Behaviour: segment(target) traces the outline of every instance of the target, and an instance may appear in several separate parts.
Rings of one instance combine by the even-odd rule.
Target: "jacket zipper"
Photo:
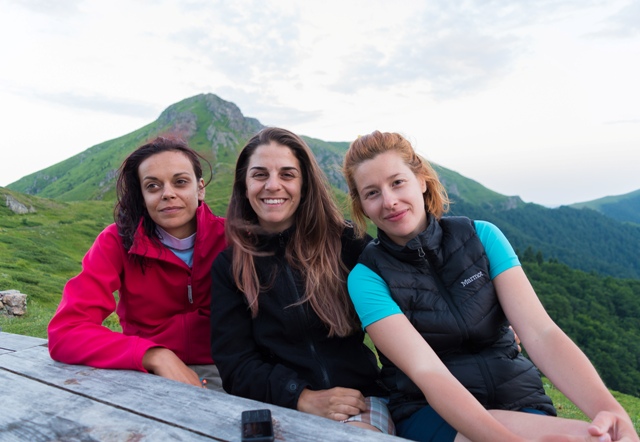
[[[191,276],[188,277],[187,292],[188,296],[188,300],[190,304],[193,304],[193,302],[192,285]]]

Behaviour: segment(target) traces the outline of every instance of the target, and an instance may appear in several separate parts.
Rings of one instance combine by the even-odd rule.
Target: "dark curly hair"
[[[175,151],[182,152],[192,163],[195,175],[198,180],[203,177],[202,160],[208,165],[211,172],[211,164],[197,152],[190,148],[183,139],[170,135],[165,135],[158,137],[139,147],[126,158],[120,167],[116,185],[117,201],[114,210],[114,219],[126,250],[130,249],[134,241],[134,237],[141,220],[146,235],[154,241],[159,241],[156,232],[156,224],[151,218],[145,206],[138,173],[138,168],[143,161],[153,155],[169,151]],[[211,180],[211,176],[205,185]]]

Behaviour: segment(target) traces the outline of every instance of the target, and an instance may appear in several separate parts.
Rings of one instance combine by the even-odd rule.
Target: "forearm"
[[[102,368],[127,369],[145,371],[142,364],[142,358],[147,349],[155,345],[151,342],[134,336],[127,336],[104,328],[100,329],[85,325],[63,329],[49,330],[49,349],[52,359],[69,364],[79,364]]]
[[[547,378],[592,420],[600,411],[608,411],[627,415],[623,408],[609,392],[592,364],[586,356],[568,336],[555,325],[539,336],[533,344],[525,347],[532,360]]]
[[[470,440],[481,442],[517,442],[524,440],[509,430],[486,410],[469,391],[464,388],[449,372],[435,373],[431,372],[420,375],[414,375],[419,379],[424,379],[418,385],[428,402],[441,417],[460,433]]]
[[[107,296],[99,293],[99,289],[83,291],[78,293],[91,293],[93,296],[78,296],[72,288],[74,284],[70,281],[65,289],[62,302],[48,326],[49,350],[52,358],[63,363],[80,364],[103,368],[131,369],[144,371],[142,364],[142,358],[146,350],[154,345],[151,341],[134,336],[126,336],[121,333],[112,331],[102,325],[103,320],[115,309],[115,301],[113,295]]]
[[[428,402],[436,412],[459,432],[473,440],[490,442],[501,441],[519,441],[520,439],[494,418],[477,400],[450,372],[423,338],[412,326],[404,315],[394,315],[383,319],[366,328],[377,348],[413,381],[420,389]]]

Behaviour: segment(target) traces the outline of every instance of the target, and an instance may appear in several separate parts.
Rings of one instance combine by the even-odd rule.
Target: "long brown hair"
[[[258,313],[258,298],[260,291],[267,289],[270,282],[265,282],[261,285],[256,269],[255,258],[264,254],[257,250],[256,234],[261,232],[257,216],[246,196],[246,178],[250,158],[258,147],[272,143],[288,147],[299,161],[302,173],[302,188],[300,205],[296,211],[292,236],[286,247],[285,256],[288,263],[305,277],[305,296],[299,303],[308,302],[319,317],[329,327],[329,336],[347,336],[358,327],[346,287],[346,276],[348,271],[340,258],[342,249],[341,236],[347,224],[332,198],[328,181],[307,144],[297,135],[285,129],[269,127],[262,130],[251,138],[242,150],[237,160],[232,193],[226,216],[225,230],[228,242],[233,245],[232,271],[237,288],[244,293],[254,318]]]
[[[345,156],[343,164],[343,173],[348,184],[352,216],[355,223],[356,231],[359,235],[364,235],[366,228],[366,217],[363,211],[354,176],[357,167],[363,162],[374,158],[378,155],[390,151],[396,151],[417,178],[425,180],[427,186],[423,195],[427,212],[432,214],[438,219],[448,210],[449,200],[445,189],[430,163],[417,154],[408,140],[398,133],[374,131],[370,134],[359,137],[352,142]]]

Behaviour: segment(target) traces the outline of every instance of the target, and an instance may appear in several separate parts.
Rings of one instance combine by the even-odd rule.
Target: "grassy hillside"
[[[547,379],[543,377],[544,386],[546,392],[552,399],[560,417],[589,421],[585,414],[569,400]],[[620,393],[615,391],[611,391],[613,395],[624,408],[630,416],[637,432],[640,436],[640,399],[633,396]]]
[[[82,257],[97,235],[112,219],[113,204],[97,201],[68,203],[56,202],[36,197],[22,195],[0,187],[0,201],[4,202],[8,196],[32,209],[35,213],[28,213],[19,215],[13,212],[4,204],[0,205],[0,290],[16,289],[28,295],[28,314],[26,319],[12,320],[0,317],[0,326],[6,331],[36,336],[45,337],[45,329],[60,299],[61,290],[67,279],[79,272]]]

